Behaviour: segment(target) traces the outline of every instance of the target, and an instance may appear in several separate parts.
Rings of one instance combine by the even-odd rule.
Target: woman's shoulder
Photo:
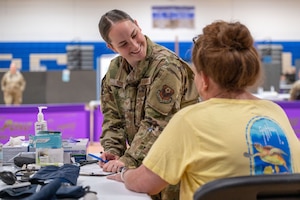
[[[123,58],[119,55],[117,55],[117,56],[113,58],[110,60],[108,68],[106,72],[105,73],[106,78],[108,78],[105,80],[108,80],[113,77],[115,77],[119,70],[122,66],[122,64],[120,63],[122,63],[124,58]]]
[[[117,55],[117,56],[111,59],[109,65],[109,71],[113,70],[111,69],[116,69],[120,68],[125,59],[121,56],[119,55]]]
[[[148,60],[152,61],[152,65],[159,67],[170,68],[181,68],[190,67],[188,63],[182,59],[173,52],[165,47],[157,44],[153,46],[152,54],[148,55]]]
[[[162,45],[152,41],[146,35],[147,43],[147,57],[158,59],[164,59],[172,57],[178,59],[178,56],[171,50]]]
[[[166,47],[159,44],[153,43],[152,48],[152,52],[151,56],[152,56],[159,59],[169,59],[171,58],[175,60],[178,60],[179,58],[173,51],[167,48]]]

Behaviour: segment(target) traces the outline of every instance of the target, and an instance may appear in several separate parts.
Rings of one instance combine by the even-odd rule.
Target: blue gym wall
[[[22,66],[22,71],[30,71],[30,54],[67,54],[66,47],[68,45],[74,45],[74,43],[66,42],[0,42],[0,56],[9,54],[14,59],[20,59]],[[300,59],[300,41],[271,41],[273,42],[268,44],[279,44],[283,46],[283,52],[292,52],[292,65],[295,65],[295,60]],[[107,48],[105,42],[82,42],[75,44],[82,45],[88,45],[94,47],[94,69],[96,69],[97,62],[97,58],[104,54],[112,54],[113,52]],[[192,42],[179,42],[179,53],[182,58],[188,62],[192,61],[191,60],[191,52]],[[67,64],[60,64],[54,59],[43,59],[40,61],[40,65],[45,66],[47,70],[62,70],[67,68]],[[9,67],[10,59],[6,60],[0,60],[0,70],[4,71]],[[175,46],[174,42],[156,42],[158,43],[174,51],[175,51]],[[266,42],[262,41],[257,41],[254,45],[261,44],[266,44]]]

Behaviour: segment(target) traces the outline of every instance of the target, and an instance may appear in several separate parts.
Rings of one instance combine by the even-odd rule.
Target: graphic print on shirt
[[[291,161],[289,144],[283,130],[278,123],[271,119],[267,117],[253,117],[249,122],[246,129],[246,139],[248,146],[248,152],[244,152],[244,156],[250,159],[250,174],[263,174],[286,173],[292,173]]]

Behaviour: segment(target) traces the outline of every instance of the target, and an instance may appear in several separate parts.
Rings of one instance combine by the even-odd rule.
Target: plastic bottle
[[[37,115],[37,121],[35,123],[35,135],[38,135],[39,131],[47,131],[47,123],[44,119],[44,116],[42,111],[43,109],[47,109],[47,107],[43,106],[39,106],[38,109],[39,109],[39,113]]]

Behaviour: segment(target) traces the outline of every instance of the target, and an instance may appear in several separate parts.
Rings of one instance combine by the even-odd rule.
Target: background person
[[[296,100],[300,100],[300,80],[298,80],[294,82],[291,89],[290,90],[290,96],[289,100],[293,100],[292,101]]]
[[[130,167],[135,167],[139,166],[152,145],[173,115],[179,110],[184,107],[198,102],[198,95],[193,82],[194,75],[189,65],[181,59],[173,52],[164,47],[153,42],[146,36],[142,33],[137,21],[132,19],[128,14],[120,10],[111,10],[103,15],[99,22],[99,30],[102,37],[107,44],[107,47],[120,55],[111,61],[108,71],[102,81],[101,94],[101,108],[104,118],[100,142],[104,149],[104,153],[101,155],[104,160],[111,160],[107,164],[102,163],[100,164],[105,171],[118,172],[123,166]],[[169,186],[162,194],[151,198],[158,199],[178,199],[178,186]]]
[[[258,99],[245,89],[255,83],[261,71],[259,55],[253,45],[253,39],[246,26],[238,22],[229,23],[222,21],[217,21],[205,27],[202,34],[196,39],[192,54],[192,60],[195,67],[195,84],[203,102],[185,108],[180,111],[172,118],[143,161],[142,165],[136,169],[125,170],[120,174],[109,176],[110,179],[124,181],[127,188],[134,191],[154,194],[160,191],[168,184],[177,184],[180,180],[180,200],[191,200],[195,191],[201,186],[210,181],[221,178],[248,175],[287,173],[295,173],[300,172],[300,145],[287,116],[280,106],[271,101]]]
[[[1,82],[1,88],[3,92],[4,98],[4,103],[7,105],[16,104],[14,105],[19,105],[22,103],[23,99],[23,93],[25,89],[26,85],[26,82],[23,76],[18,70],[17,65],[13,62],[11,62],[9,70],[3,76]]]

